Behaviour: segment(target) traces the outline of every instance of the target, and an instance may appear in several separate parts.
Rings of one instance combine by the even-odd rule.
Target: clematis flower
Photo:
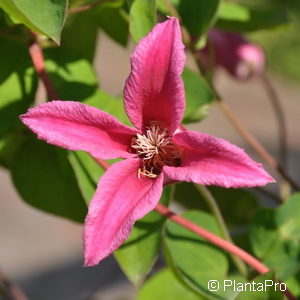
[[[265,55],[263,50],[257,45],[250,43],[240,34],[218,30],[209,30],[208,37],[208,43],[206,47],[198,52],[198,54],[203,63],[205,68],[209,71],[212,67],[222,67],[230,74],[237,79],[244,80],[249,78],[264,71],[265,67]]]
[[[159,200],[162,192],[164,181],[190,181],[205,185],[216,185],[226,187],[250,187],[264,185],[274,180],[259,164],[255,162],[241,149],[224,140],[193,131],[186,130],[180,125],[185,107],[185,99],[183,83],[181,77],[185,61],[184,47],[182,43],[180,27],[177,18],[171,18],[165,22],[159,24],[139,43],[131,57],[131,73],[125,85],[124,96],[125,111],[135,128],[125,126],[112,116],[100,110],[77,102],[67,101],[54,101],[43,104],[29,110],[21,119],[39,138],[55,145],[71,150],[85,150],[94,157],[104,159],[125,158],[112,165],[101,178],[94,196],[90,204],[84,227],[84,243],[85,265],[90,266],[96,264],[117,249],[128,236],[135,221],[141,218],[155,207]]]

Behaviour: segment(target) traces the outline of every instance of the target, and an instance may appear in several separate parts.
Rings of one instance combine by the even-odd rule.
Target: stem
[[[29,300],[16,284],[9,280],[1,273],[0,274],[0,299],[2,299],[3,298],[1,296],[5,297],[3,299],[12,300]]]
[[[108,0],[99,0],[95,2],[90,4],[84,5],[82,6],[69,9],[68,13],[71,14],[73,14],[89,10],[93,8],[102,4]]]
[[[109,163],[108,164],[105,160],[97,158],[91,157],[105,170],[107,170],[109,167],[110,166]]]
[[[272,83],[266,73],[262,73],[259,77],[268,95],[275,113],[278,125],[279,141],[279,159],[281,163],[284,168],[287,168],[287,129],[286,122],[282,105],[279,97]]]
[[[280,99],[271,81],[266,73],[260,73],[259,78],[266,91],[269,98],[275,114],[277,122],[279,138],[279,160],[282,166],[286,169],[288,168],[287,153],[287,130],[286,121]],[[290,185],[288,181],[285,180],[280,183],[280,192],[282,201],[287,200],[290,194]]]
[[[228,230],[225,222],[217,203],[215,199],[211,193],[206,187],[201,185],[195,184],[196,187],[206,201],[210,209],[214,215],[216,219],[222,234],[225,240],[233,244],[233,241]],[[231,255],[231,257],[234,263],[241,274],[247,278],[248,274],[247,268],[246,267],[244,263],[237,257],[233,255]]]
[[[29,49],[29,53],[31,57],[34,67],[47,92],[48,98],[50,100],[58,99],[57,93],[56,92],[47,73],[45,69],[44,59],[42,49],[39,43],[35,34],[33,34],[34,38],[34,40],[30,42],[28,47]]]
[[[215,235],[203,228],[180,216],[176,214],[163,205],[159,203],[155,208],[158,213],[164,216],[174,222],[189,230],[202,237],[213,244],[226,251],[233,255],[238,257],[249,265],[259,273],[263,274],[270,271],[268,268],[254,257],[242,249],[227,241]],[[297,300],[297,298],[288,290],[282,292],[291,300]]]

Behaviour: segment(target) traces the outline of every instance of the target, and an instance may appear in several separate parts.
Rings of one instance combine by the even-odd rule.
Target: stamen
[[[157,122],[151,122],[149,127],[147,129],[145,135],[137,134],[135,138],[133,138],[131,146],[142,160],[142,167],[138,171],[138,178],[141,178],[141,175],[151,178],[156,178],[160,173],[164,165],[174,166],[178,166],[180,163],[180,152],[178,147],[174,144],[170,135],[167,129],[159,127]]]
[[[171,140],[167,133],[167,129],[161,129],[156,125],[154,125],[147,129],[146,134],[146,135],[137,134],[136,142],[137,143],[132,145],[132,148],[136,149],[137,154],[144,155],[145,155],[144,159],[150,159],[156,154],[158,154],[159,149],[165,146],[170,143]]]
[[[139,168],[138,171],[138,176],[139,180],[141,178],[141,174],[150,178],[155,178],[159,175],[153,173],[153,167],[152,170],[149,171],[145,169],[145,166],[143,169]]]

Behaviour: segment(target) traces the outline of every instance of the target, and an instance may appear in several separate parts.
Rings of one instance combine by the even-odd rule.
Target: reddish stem
[[[97,158],[91,157],[105,170],[107,170],[109,167],[110,166],[105,160]]]
[[[217,236],[203,228],[180,216],[171,211],[170,209],[159,203],[158,203],[155,209],[158,213],[164,216],[174,222],[189,230],[202,237],[213,244],[226,251],[238,257],[254,269],[259,273],[262,274],[266,273],[270,271],[267,267],[254,257],[242,249],[231,243]],[[297,300],[297,298],[291,294],[291,293],[288,289],[283,293],[291,300]]]
[[[59,99],[56,92],[46,71],[45,68],[43,53],[40,45],[35,35],[34,34],[35,39],[29,44],[29,53],[31,57],[34,67],[39,76],[39,77],[43,84],[46,90],[48,97],[49,100]]]
[[[171,211],[170,209],[159,203],[156,207],[155,210],[162,215],[176,223],[184,227],[202,237],[217,246],[232,254],[236,255],[249,265],[259,273],[261,274],[265,273],[269,271],[269,269],[254,257],[242,249],[227,241],[215,235],[203,228],[180,216]]]

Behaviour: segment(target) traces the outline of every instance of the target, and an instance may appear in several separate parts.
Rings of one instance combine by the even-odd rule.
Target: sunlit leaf
[[[46,35],[53,39],[54,41],[59,42],[60,40],[60,36],[64,22],[67,10],[68,4],[68,0],[44,0],[40,1],[24,0],[1,0],[0,5],[9,15],[23,23],[34,31],[36,31]]]
[[[285,24],[289,21],[287,11],[281,8],[269,8],[259,9],[251,8],[244,6],[238,4],[225,2],[221,2],[220,7],[218,11],[218,19],[215,25],[218,28],[231,31],[252,31],[262,29],[266,29],[274,27]]]
[[[146,282],[143,286],[138,293],[136,300],[151,300],[155,299],[172,300],[196,300],[207,299],[195,294],[191,291],[183,286],[176,278],[169,269],[163,269],[157,273],[152,277],[148,280]]]
[[[68,53],[67,49],[48,49],[46,52],[46,66],[60,100],[68,100],[79,101],[84,103],[101,109],[117,117],[122,123],[130,124],[130,123],[125,113],[122,100],[120,98],[114,97],[105,92],[100,90],[98,80],[96,74],[90,61],[72,53]]]
[[[149,33],[156,22],[156,0],[130,0],[130,32],[135,42],[137,42],[148,33]]]

